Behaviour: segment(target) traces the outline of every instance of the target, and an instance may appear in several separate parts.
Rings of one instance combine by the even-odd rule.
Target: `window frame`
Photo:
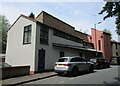
[[[64,51],[60,51],[60,57],[64,57],[65,55]]]
[[[26,26],[24,26],[23,37],[23,44],[31,44],[31,37],[32,33],[31,35],[32,31],[32,24]],[[27,39],[26,40],[26,38],[27,38]]]
[[[40,32],[40,44],[44,44],[48,45],[49,43],[49,27],[45,26],[46,25],[41,25]]]
[[[64,38],[64,39],[72,41],[83,44],[83,40],[77,37],[64,32],[56,29],[53,30],[53,35],[57,36],[58,37]]]
[[[99,39],[98,42],[99,50],[101,50],[101,41]]]

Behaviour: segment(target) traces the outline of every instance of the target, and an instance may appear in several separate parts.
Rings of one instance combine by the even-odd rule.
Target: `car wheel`
[[[103,65],[100,65],[100,69],[103,69]]]
[[[110,65],[108,65],[107,68],[110,68]]]
[[[77,75],[79,74],[79,71],[77,67],[74,67],[72,70],[72,74],[76,76]]]
[[[89,69],[89,72],[93,72],[94,68],[94,66],[92,64]]]

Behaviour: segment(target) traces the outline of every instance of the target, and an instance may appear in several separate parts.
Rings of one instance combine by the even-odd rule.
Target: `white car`
[[[76,75],[80,72],[78,71],[86,71],[93,72],[94,68],[94,67],[93,63],[90,62],[85,60],[85,59],[78,56],[73,56],[71,57],[62,57],[55,63],[55,67],[54,68],[55,72],[59,74],[60,75],[62,75],[70,73],[71,75],[71,73],[75,75]]]

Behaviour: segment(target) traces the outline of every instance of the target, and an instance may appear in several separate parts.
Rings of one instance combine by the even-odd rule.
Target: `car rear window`
[[[56,62],[67,62],[69,60],[66,58],[61,58]]]
[[[106,60],[104,59],[98,59],[99,62],[106,62]]]
[[[111,60],[116,60],[118,58],[113,57],[115,58],[111,58]]]

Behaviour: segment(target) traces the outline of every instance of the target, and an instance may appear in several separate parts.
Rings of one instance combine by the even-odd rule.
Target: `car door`
[[[81,58],[83,65],[83,70],[88,70],[89,66],[89,64],[85,59]]]
[[[91,64],[90,63],[90,62],[84,59],[83,59],[85,70],[88,70],[89,69]]]
[[[83,70],[83,64],[80,58],[72,58],[71,61],[70,61],[73,67],[71,68],[76,67],[77,67],[79,71]]]
[[[86,62],[81,58],[77,58],[77,59],[79,70],[85,70],[85,66]]]

